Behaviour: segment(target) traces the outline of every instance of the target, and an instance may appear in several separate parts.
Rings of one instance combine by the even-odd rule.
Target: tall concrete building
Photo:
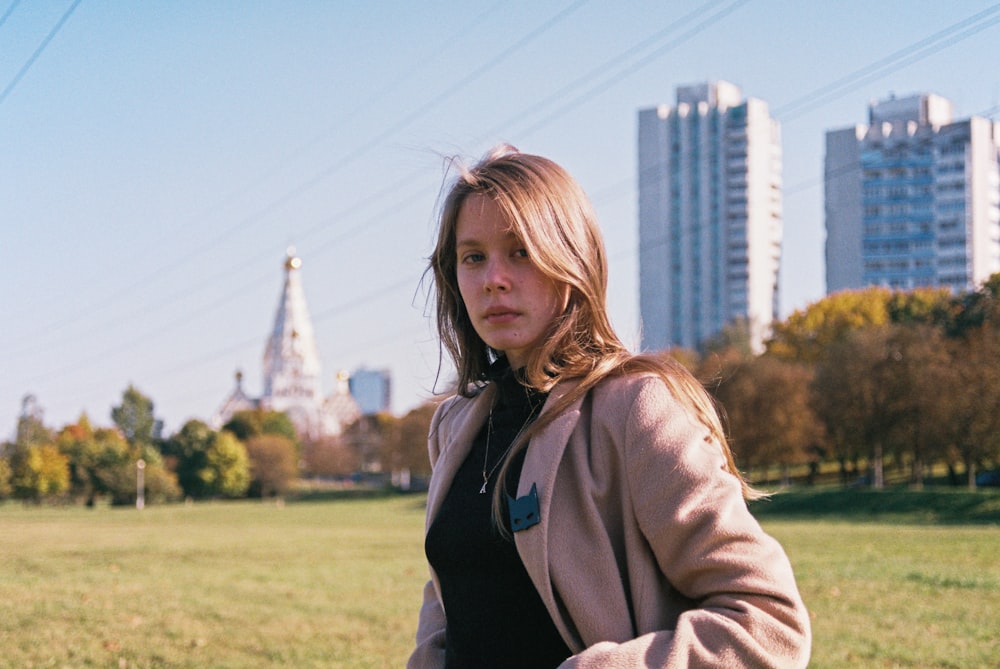
[[[778,316],[778,276],[782,236],[781,169],[780,129],[763,100],[743,98],[740,88],[725,81],[678,87],[675,106],[664,105],[639,111],[638,128],[640,313],[642,320],[642,345],[645,350],[660,350],[672,347],[696,348],[730,324],[742,322],[748,326],[752,346],[759,351],[772,323]]]
[[[826,269],[827,293],[877,284],[902,290],[923,286],[947,287],[955,292],[974,289],[1000,267],[1000,124],[978,116],[954,122],[951,102],[937,95],[926,94],[897,99],[893,97],[869,105],[869,123],[826,132],[825,169]]]
[[[357,369],[350,375],[349,384],[351,394],[356,400],[363,415],[370,415],[389,411],[391,402],[391,372],[387,369],[373,369],[362,367]]]

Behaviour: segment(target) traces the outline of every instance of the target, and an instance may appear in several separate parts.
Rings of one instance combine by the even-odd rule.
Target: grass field
[[[0,506],[0,667],[241,668],[307,667],[362,668],[402,667],[410,649],[426,570],[422,555],[423,497],[390,497],[276,504],[247,502],[151,507],[144,509],[26,508],[14,505]],[[981,517],[972,524],[928,522],[928,515],[872,513],[850,508],[834,518],[820,512],[797,518],[794,510],[808,504],[830,508],[807,493],[799,506],[780,496],[761,514],[764,526],[786,546],[814,621],[813,668],[873,667],[952,668],[996,667],[1000,656],[1000,526]],[[1000,495],[975,497],[980,507],[1000,509]]]

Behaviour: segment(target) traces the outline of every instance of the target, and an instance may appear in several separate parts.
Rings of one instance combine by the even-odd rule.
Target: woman
[[[709,396],[690,374],[666,357],[631,356],[613,331],[606,312],[606,261],[602,238],[586,196],[566,171],[547,159],[501,146],[472,169],[461,169],[444,202],[432,263],[440,338],[458,368],[458,393],[440,405],[430,425],[429,450],[433,472],[428,495],[426,550],[431,570],[409,667],[605,668],[610,667],[800,667],[808,663],[810,625],[786,555],[749,514],[745,499],[754,495],[739,475]]]

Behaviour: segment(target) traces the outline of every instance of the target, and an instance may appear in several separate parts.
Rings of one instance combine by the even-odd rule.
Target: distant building
[[[639,110],[638,124],[640,313],[642,321],[642,347],[648,351],[677,347],[696,348],[730,324],[742,322],[748,326],[752,347],[760,349],[773,321],[778,317],[778,274],[782,242],[781,155],[780,129],[763,100],[742,98],[740,87],[721,81],[678,87],[676,105]]]
[[[295,426],[300,438],[310,440],[339,435],[343,429],[359,417],[361,412],[349,389],[346,373],[338,373],[336,387],[331,395],[324,397],[321,390],[321,364],[299,272],[301,261],[290,248],[284,264],[285,279],[272,330],[267,342],[263,359],[264,392],[260,398],[250,398],[242,389],[242,373],[236,373],[236,387],[222,403],[211,422],[216,429],[224,425],[237,411],[258,408],[285,412]]]
[[[389,371],[384,369],[379,370],[363,368],[359,368],[352,373],[349,379],[350,392],[357,402],[363,415],[369,415],[389,411],[391,402],[391,375]]]
[[[877,284],[902,290],[922,286],[946,287],[955,292],[974,289],[1000,268],[1000,124],[978,116],[954,122],[951,101],[931,93],[879,101],[869,106],[869,123],[826,132],[825,168],[826,270],[827,293]]]

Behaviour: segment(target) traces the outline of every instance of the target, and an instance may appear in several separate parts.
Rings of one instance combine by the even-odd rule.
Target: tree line
[[[777,468],[788,481],[792,471],[804,471],[803,482],[812,484],[827,463],[834,463],[843,485],[862,481],[875,487],[884,486],[887,471],[902,472],[911,485],[922,486],[934,464],[946,465],[951,483],[977,487],[977,472],[1000,467],[1000,273],[975,291],[958,295],[933,287],[900,292],[879,287],[833,293],[776,324],[762,354],[751,350],[746,326],[734,322],[699,351],[677,350],[662,353],[679,359],[703,381],[720,407],[739,466],[752,474]],[[403,486],[410,476],[427,477],[426,436],[435,404],[428,403],[399,418],[386,413],[362,417],[337,438],[302,442],[285,413],[259,410],[238,413],[218,431],[199,420],[190,420],[172,435],[164,436],[151,399],[130,384],[111,413],[113,427],[95,427],[86,416],[57,430],[45,425],[40,404],[31,395],[24,397],[14,440],[0,444],[0,499],[12,497],[29,501],[60,500],[92,505],[103,498],[113,504],[134,504],[138,496],[137,469],[142,461],[144,499],[151,502],[191,499],[283,496],[299,477],[349,477],[360,473],[389,475]]]
[[[934,463],[944,466],[951,484],[976,488],[978,472],[1000,467],[1000,274],[993,275],[979,290],[955,296],[945,289],[924,288],[901,292],[877,287],[831,294],[775,325],[762,355],[750,354],[742,329],[731,327],[688,362],[710,389],[726,418],[738,463],[747,470],[806,468],[805,482],[812,482],[824,463],[836,462],[841,482],[884,487],[889,469],[913,486],[923,486]]]
[[[144,503],[161,503],[187,499],[267,498],[285,496],[300,477],[345,478],[360,472],[373,473],[404,471],[420,475],[429,474],[426,455],[426,431],[434,406],[427,404],[398,419],[386,413],[361,418],[339,437],[302,442],[286,413],[260,409],[236,413],[219,431],[200,420],[191,419],[172,435],[163,436],[163,422],[155,417],[153,401],[132,385],[123,392],[121,404],[111,409],[112,427],[95,427],[86,415],[56,430],[46,425],[38,400],[29,394],[23,399],[14,440],[0,444],[0,499],[13,498],[31,502],[54,501],[92,506],[101,501],[116,505],[133,505],[141,497]]]

